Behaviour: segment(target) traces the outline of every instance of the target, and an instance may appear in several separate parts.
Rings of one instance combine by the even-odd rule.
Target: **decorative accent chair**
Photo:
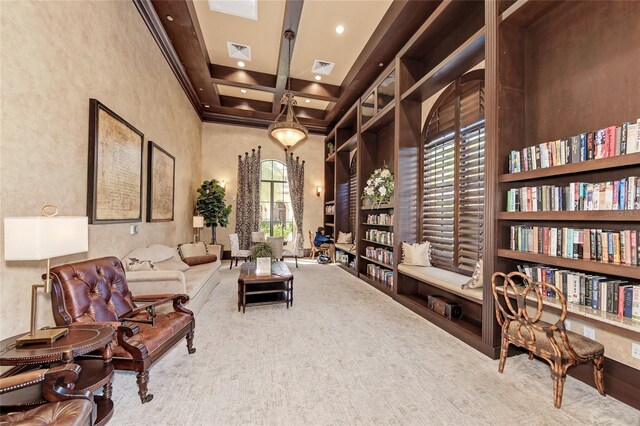
[[[284,237],[275,237],[269,236],[266,241],[274,250],[274,258],[282,261],[283,257]]]
[[[294,243],[292,248],[291,249],[287,248],[284,248],[282,254],[283,261],[285,257],[294,257],[295,259],[295,264],[297,269],[298,267],[298,247],[301,247],[302,243],[300,240],[302,239],[302,235],[300,234],[296,234],[295,242]]]
[[[119,259],[111,256],[58,266],[51,269],[53,289],[52,295],[53,315],[57,325],[71,325],[75,323],[98,322],[109,323],[117,329],[116,338],[112,345],[113,355],[112,362],[115,369],[135,371],[141,400],[143,404],[152,400],[153,395],[148,393],[149,367],[185,336],[189,355],[195,353],[193,342],[195,323],[193,313],[182,306],[190,299],[187,294],[132,295],[128,287],[123,266]],[[169,303],[173,303],[173,311],[166,313],[158,313],[155,308]],[[102,354],[95,353],[95,357],[102,358]],[[137,307],[136,302],[147,303]]]
[[[77,364],[65,364],[46,369],[33,370],[0,379],[0,399],[3,413],[0,417],[0,425],[55,424],[69,426],[92,425],[95,418],[95,407],[92,394],[88,390],[82,391],[72,391],[79,376],[80,368]],[[49,402],[39,406],[39,402],[43,400]]]
[[[238,259],[242,258],[246,261],[250,258],[251,254],[250,250],[241,250],[239,244],[239,239],[237,233],[229,234],[229,238],[231,247],[231,256],[230,269],[232,269],[234,260],[235,260],[235,266],[239,265],[238,264]]]
[[[567,306],[564,294],[553,285],[541,282],[535,282],[528,276],[519,272],[504,273],[496,272],[492,278],[492,289],[495,302],[495,312],[497,320],[501,327],[501,350],[498,372],[503,373],[510,343],[529,350],[529,359],[533,359],[534,355],[543,359],[549,363],[554,386],[554,406],[559,409],[562,401],[563,387],[568,369],[576,364],[592,362],[595,384],[600,394],[605,396],[603,371],[604,355],[604,346],[596,341],[566,330],[565,323],[567,312]],[[560,303],[561,311],[557,321],[552,324],[540,320],[544,308],[543,297],[549,289],[556,293],[556,301]],[[527,311],[527,300],[530,308],[536,307],[534,315]],[[515,298],[517,305],[513,307],[512,298]],[[516,283],[525,284],[524,288]]]
[[[312,259],[316,257],[316,255],[320,253],[324,253],[328,255],[328,249],[324,248],[322,248],[319,246],[315,246],[314,241],[314,239],[312,231],[309,231],[309,236],[311,244],[311,248],[310,259]]]
[[[259,232],[252,232],[251,235],[251,240],[252,244],[253,244],[266,241],[265,240],[265,233],[261,231],[257,231]]]

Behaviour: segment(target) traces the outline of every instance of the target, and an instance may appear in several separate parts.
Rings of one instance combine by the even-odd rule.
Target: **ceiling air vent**
[[[228,53],[231,58],[250,61],[251,59],[251,48],[250,46],[232,42],[227,42],[228,49]]]
[[[312,67],[312,73],[326,75],[330,75],[332,71],[335,64],[331,62],[319,60],[316,59]]]

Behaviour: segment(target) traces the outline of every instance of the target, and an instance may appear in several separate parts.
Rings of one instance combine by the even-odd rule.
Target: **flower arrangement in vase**
[[[368,201],[374,207],[379,206],[382,204],[389,203],[393,195],[394,181],[394,174],[389,170],[388,166],[384,165],[383,167],[374,170],[369,179],[368,179],[364,188],[363,200]]]

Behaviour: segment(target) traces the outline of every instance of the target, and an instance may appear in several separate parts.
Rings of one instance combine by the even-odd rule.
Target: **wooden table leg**
[[[290,280],[289,286],[290,288],[290,305],[293,306],[293,276]]]
[[[245,313],[246,309],[246,283],[243,282],[242,289],[242,312]]]
[[[238,311],[239,313],[241,309],[242,291],[242,285],[239,279],[238,284],[238,288],[237,292],[238,296]]]

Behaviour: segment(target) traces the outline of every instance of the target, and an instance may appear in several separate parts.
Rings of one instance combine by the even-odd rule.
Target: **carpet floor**
[[[134,373],[116,371],[113,393],[115,412],[110,424],[199,425],[337,425],[352,424],[431,425],[480,425],[501,424],[538,425],[603,424],[640,425],[640,412],[610,397],[601,397],[596,390],[570,377],[566,381],[562,409],[553,408],[552,383],[548,366],[522,355],[508,358],[504,375],[497,372],[498,362],[488,358],[336,266],[302,261],[299,269],[288,263],[295,276],[294,306],[287,310],[284,304],[248,308],[245,314],[237,313],[237,280],[239,268],[229,270],[223,267],[222,280],[196,318],[195,354],[188,356],[184,342],[177,346],[151,368],[149,390],[155,397],[152,402],[142,405],[138,397]]]

